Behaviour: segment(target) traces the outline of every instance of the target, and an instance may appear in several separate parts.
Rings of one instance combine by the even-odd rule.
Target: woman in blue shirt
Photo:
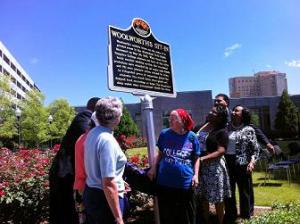
[[[157,143],[159,150],[155,164],[148,172],[148,176],[152,179],[156,176],[158,204],[159,206],[160,222],[161,224],[178,223],[195,223],[195,203],[194,188],[199,184],[198,177],[199,163],[200,149],[198,140],[195,134],[191,131],[193,127],[193,121],[188,113],[183,109],[172,110],[169,119],[170,128],[162,130]]]

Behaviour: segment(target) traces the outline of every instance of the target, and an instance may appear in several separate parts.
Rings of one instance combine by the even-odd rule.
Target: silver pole
[[[146,127],[148,155],[149,164],[152,166],[154,165],[154,161],[156,153],[156,143],[154,126],[153,115],[153,104],[151,96],[150,96],[146,94],[145,96],[141,97],[142,112],[144,120],[146,121]],[[158,204],[157,197],[154,197],[154,206],[155,224],[160,224],[159,215]]]

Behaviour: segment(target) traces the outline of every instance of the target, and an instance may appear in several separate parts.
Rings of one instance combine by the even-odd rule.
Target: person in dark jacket
[[[90,119],[92,114],[95,109],[95,105],[100,98],[94,97],[88,100],[85,110],[77,114],[74,118],[65,135],[62,140],[61,144],[60,149],[54,158],[51,166],[49,174],[50,196],[49,202],[50,212],[50,220],[49,220],[51,224],[78,224],[79,222],[77,213],[75,207],[75,203],[73,195],[74,176],[75,166],[75,144],[80,135],[84,133],[88,127]]]
[[[270,154],[275,154],[275,150],[273,145],[272,145],[270,141],[266,136],[261,129],[257,127],[253,124],[249,124],[255,131],[255,133],[257,140],[260,145],[265,145]],[[228,120],[230,123],[231,119],[231,113],[228,107],[229,107],[230,101],[229,97],[225,94],[224,93],[220,93],[215,96],[214,103],[215,106],[220,106],[225,107],[228,113]],[[254,197],[253,188],[250,188],[250,211],[251,215],[253,215],[254,209]],[[251,179],[251,186],[252,184],[252,177]]]

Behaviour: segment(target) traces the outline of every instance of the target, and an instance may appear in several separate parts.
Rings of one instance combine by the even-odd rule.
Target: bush
[[[0,223],[36,223],[48,216],[48,193],[49,189],[48,174],[50,163],[56,152],[57,147],[53,150],[47,150],[43,151],[36,149],[29,150],[24,149],[14,152],[6,148],[1,148],[0,153]]]
[[[148,159],[149,158],[145,155],[142,156],[139,154],[135,155],[134,155],[129,158],[128,161],[136,165],[140,168],[145,168],[149,166]]]
[[[300,220],[300,201],[296,202],[292,202],[288,204],[282,205],[284,204],[275,204],[273,207],[273,211],[267,213],[263,215],[256,217],[251,220],[243,222],[245,223],[243,224],[275,224],[273,223],[279,224],[283,224],[287,223],[292,224],[298,224]]]
[[[131,136],[127,137],[123,134],[121,134],[116,138],[120,146],[123,150],[126,150],[130,148],[136,148],[145,147],[147,144],[146,139],[142,137]]]

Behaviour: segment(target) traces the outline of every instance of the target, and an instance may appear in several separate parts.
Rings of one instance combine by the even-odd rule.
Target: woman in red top
[[[84,134],[81,135],[76,142],[75,147],[75,177],[74,184],[73,188],[75,192],[76,207],[79,214],[79,222],[81,223],[85,223],[86,217],[85,219],[84,207],[82,201],[82,197],[85,186],[86,180],[86,175],[84,161],[84,145],[88,132],[93,128],[99,125],[99,124],[96,118],[95,111],[92,115],[89,125],[89,127]]]

